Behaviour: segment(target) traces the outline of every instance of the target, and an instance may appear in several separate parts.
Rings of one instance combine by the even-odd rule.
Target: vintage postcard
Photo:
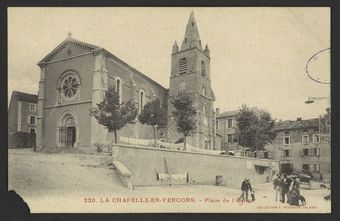
[[[330,7],[188,7],[174,8],[155,7],[113,8],[21,8],[9,7],[8,15],[8,189],[22,198],[20,202],[28,207],[31,213],[331,213],[331,138],[330,73]]]

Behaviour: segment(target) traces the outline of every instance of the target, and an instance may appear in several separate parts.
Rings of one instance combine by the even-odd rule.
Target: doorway
[[[66,134],[67,132],[66,141],[66,147],[74,147],[74,145],[76,137],[76,128],[73,126],[69,126],[71,127],[67,127]]]
[[[288,163],[283,163],[281,164],[280,165],[280,169],[281,173],[285,173],[289,175],[293,173],[293,165]]]
[[[77,147],[78,145],[78,136],[79,130],[77,122],[77,120],[75,117],[75,113],[68,111],[63,113],[59,119],[58,123],[57,132],[57,146],[60,147]]]

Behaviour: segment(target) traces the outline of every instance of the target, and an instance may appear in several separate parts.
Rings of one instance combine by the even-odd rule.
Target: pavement
[[[222,186],[204,185],[158,186],[135,187],[133,191],[123,187],[111,163],[111,157],[103,155],[73,154],[57,153],[53,154],[34,152],[30,149],[10,149],[8,153],[9,166],[8,173],[8,189],[17,191],[28,204],[32,213],[157,213],[161,212],[227,213],[331,213],[331,202],[323,199],[325,195],[329,194],[330,190],[319,188],[316,182],[310,190],[301,189],[301,193],[306,199],[307,205],[299,207],[290,206],[285,203],[275,202],[274,197],[275,193],[271,182],[254,185],[256,200],[250,203],[242,203],[237,200],[241,193],[239,188],[234,188]]]

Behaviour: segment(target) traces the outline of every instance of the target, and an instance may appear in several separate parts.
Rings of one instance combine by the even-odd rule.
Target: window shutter
[[[316,172],[320,172],[320,165],[318,164],[316,164]]]
[[[316,148],[316,156],[320,156],[320,148]]]
[[[269,151],[268,154],[268,158],[271,159],[272,159],[273,155],[272,152]]]
[[[301,150],[299,152],[300,157],[303,157],[304,156],[304,152],[305,151]]]
[[[30,116],[28,116],[27,119],[27,123],[30,124]]]
[[[311,173],[313,170],[313,165],[311,164],[308,165],[308,169]]]

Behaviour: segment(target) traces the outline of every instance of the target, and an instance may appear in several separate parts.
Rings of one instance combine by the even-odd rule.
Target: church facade
[[[197,109],[197,127],[188,140],[188,144],[201,148],[213,149],[215,130],[215,113],[213,109],[214,95],[211,88],[210,73],[210,52],[207,45],[203,51],[196,22],[192,12],[187,25],[185,36],[180,49],[175,41],[172,51],[170,86],[168,90],[155,81],[132,67],[105,49],[97,46],[79,41],[71,37],[71,34],[50,53],[38,63],[41,70],[40,76],[37,111],[37,131],[36,142],[37,148],[72,147],[79,148],[89,152],[95,151],[95,144],[106,144],[112,142],[113,136],[89,114],[92,107],[103,100],[105,92],[109,86],[114,86],[123,102],[132,98],[138,106],[138,111],[141,111],[146,103],[157,97],[161,100],[161,104],[168,110],[167,128],[159,128],[157,137],[174,143],[182,136],[176,133],[174,121],[171,114],[173,110],[170,99],[182,90],[186,91],[192,98]],[[142,125],[137,119],[118,131],[119,140],[127,142],[131,140],[144,140],[153,139],[152,126]]]

